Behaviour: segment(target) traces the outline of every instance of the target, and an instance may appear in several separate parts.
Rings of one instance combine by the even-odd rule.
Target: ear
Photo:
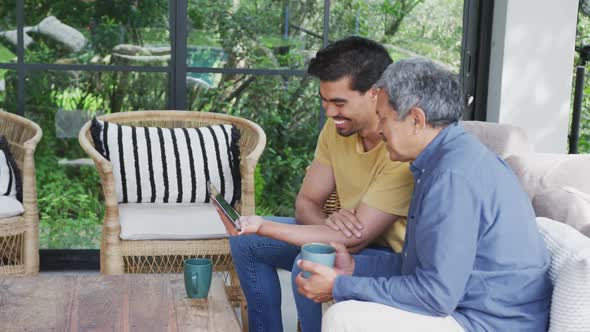
[[[424,129],[427,125],[426,115],[424,111],[421,108],[417,107],[413,107],[410,111],[409,116],[413,119],[414,123],[414,134],[417,134],[419,130],[420,130]]]
[[[379,89],[374,87],[371,87],[366,93],[370,99],[377,99],[379,93]]]

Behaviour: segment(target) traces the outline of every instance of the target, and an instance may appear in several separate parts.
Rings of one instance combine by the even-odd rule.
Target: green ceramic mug
[[[189,298],[207,298],[212,278],[212,262],[210,259],[194,258],[192,259],[188,259],[184,261],[184,280],[186,292]]]

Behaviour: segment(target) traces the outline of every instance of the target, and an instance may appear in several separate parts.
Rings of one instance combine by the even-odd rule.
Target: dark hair
[[[392,61],[386,49],[380,44],[374,41],[364,38],[363,37],[348,37],[334,42],[317,52],[315,57],[311,60],[307,70],[308,74],[318,78],[322,81],[335,81],[347,76],[351,76],[351,89],[364,93],[369,90],[378,79]]]

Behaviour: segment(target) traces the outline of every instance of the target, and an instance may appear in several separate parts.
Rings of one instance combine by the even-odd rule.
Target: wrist
[[[268,222],[264,219],[262,219],[258,228],[256,232],[257,235],[263,235],[265,230],[264,227]]]

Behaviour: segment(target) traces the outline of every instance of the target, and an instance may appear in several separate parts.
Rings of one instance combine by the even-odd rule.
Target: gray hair
[[[462,92],[461,85],[456,74],[429,59],[418,57],[414,57],[397,61],[388,66],[375,86],[377,88],[384,88],[388,95],[389,102],[397,113],[400,119],[404,119],[413,107],[419,107],[426,113],[426,122],[434,127],[443,127],[461,119],[463,112]]]

